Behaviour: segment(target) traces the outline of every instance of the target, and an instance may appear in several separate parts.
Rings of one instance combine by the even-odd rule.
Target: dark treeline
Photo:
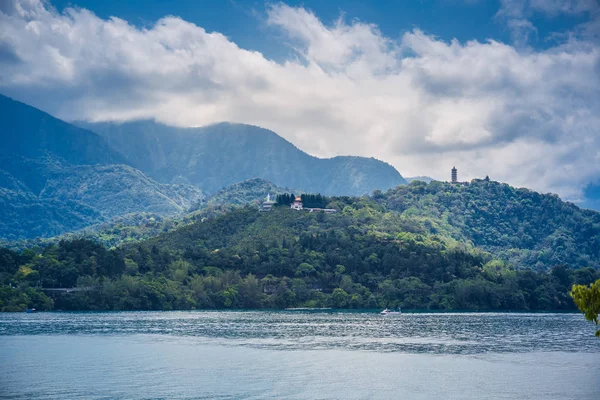
[[[425,229],[419,220],[384,211],[369,199],[340,198],[332,200],[339,214],[301,213],[280,207],[269,213],[259,213],[253,208],[247,207],[175,230],[146,241],[109,250],[89,240],[64,241],[43,249],[18,252],[0,250],[0,308],[4,311],[22,311],[26,308],[74,310],[160,310],[206,308],[273,308],[296,307],[373,308],[401,306],[406,309],[457,310],[575,310],[574,304],[567,293],[573,283],[588,284],[600,278],[599,272],[593,268],[572,269],[562,264],[551,266],[546,272],[515,268],[487,252],[448,240]],[[66,293],[45,292],[40,288],[67,288],[78,287],[80,291]]]
[[[307,208],[325,208],[330,200],[326,197],[319,194],[302,194],[300,197],[304,207]],[[290,194],[287,193],[283,194],[277,195],[276,200],[276,205],[288,206],[292,204],[295,200],[296,196],[292,193]]]
[[[289,194],[290,193],[286,193],[282,194],[278,194],[276,197],[276,205],[286,206],[290,206],[294,201],[295,200],[295,196],[293,193]]]
[[[309,208],[326,208],[328,203],[328,199],[320,194],[302,194],[301,197],[304,207]]]

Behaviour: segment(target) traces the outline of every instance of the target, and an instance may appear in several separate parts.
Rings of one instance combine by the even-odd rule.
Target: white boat
[[[402,314],[401,310],[400,309],[396,310],[389,310],[387,308],[380,312],[380,315],[397,315]]]

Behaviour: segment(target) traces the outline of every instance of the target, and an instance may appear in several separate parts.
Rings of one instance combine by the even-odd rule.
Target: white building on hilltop
[[[300,196],[295,197],[295,201],[291,204],[290,208],[294,210],[304,210],[309,212],[309,213],[322,211],[328,214],[331,214],[336,213],[337,209],[312,208],[305,208],[303,204]]]
[[[298,196],[294,199],[296,200],[292,203],[290,208],[296,210],[302,210],[303,208],[303,204],[300,196]]]
[[[270,197],[270,194],[268,194],[266,199],[262,204],[262,205],[259,210],[261,212],[266,212],[271,211],[275,203],[275,201],[272,201]]]

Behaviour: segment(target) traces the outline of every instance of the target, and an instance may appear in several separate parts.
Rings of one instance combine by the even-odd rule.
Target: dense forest
[[[468,184],[454,185],[442,182],[423,183],[416,180],[405,186],[399,186],[386,192],[374,191],[373,200],[389,212],[399,212],[404,216],[420,220],[431,233],[449,237],[463,243],[467,243],[493,253],[497,257],[519,268],[528,267],[541,270],[560,264],[567,264],[573,267],[600,266],[600,212],[581,209],[571,203],[564,202],[555,194],[542,194],[523,188],[514,188],[507,184],[486,180],[474,180]]]
[[[550,195],[542,195],[492,182],[481,181],[462,186],[418,182],[383,193],[361,198],[331,197],[327,206],[340,210],[337,214],[309,213],[278,206],[268,213],[258,213],[255,206],[247,206],[219,213],[137,243],[127,243],[110,250],[98,243],[87,240],[62,241],[47,247],[20,251],[0,250],[0,308],[5,311],[21,311],[25,308],[75,310],[150,310],[157,309],[314,307],[359,308],[402,307],[407,309],[454,310],[571,310],[576,308],[568,294],[572,284],[588,284],[600,278],[598,267],[598,214],[581,210]],[[505,257],[512,252],[552,252],[550,257],[537,256],[533,265],[514,262],[528,259],[523,255]],[[69,293],[52,291],[48,288],[79,288]],[[565,237],[578,240],[577,248],[571,248]]]
[[[97,242],[108,248],[112,248],[122,244],[135,242],[148,239],[191,223],[231,211],[241,206],[248,205],[260,205],[268,195],[274,196],[279,193],[284,193],[290,189],[280,188],[269,182],[258,178],[254,178],[229,186],[210,196],[202,199],[188,209],[186,213],[168,217],[163,214],[147,212],[135,212],[115,217],[108,221],[89,226],[82,229],[49,238],[37,237],[32,239],[10,240],[0,239],[0,247],[6,247],[15,250],[37,247],[45,247],[49,245],[56,244],[62,240],[87,239]]]

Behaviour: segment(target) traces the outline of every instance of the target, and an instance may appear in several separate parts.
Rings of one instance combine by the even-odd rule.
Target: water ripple
[[[384,317],[372,312],[345,312],[219,311],[199,311],[195,312],[140,312],[5,314],[0,315],[0,336],[45,335],[151,335],[155,337],[187,337],[211,344],[287,350],[343,349],[388,352],[445,354],[512,353],[538,351],[600,352],[600,342],[593,337],[593,327],[578,314],[451,313],[445,314],[404,314],[400,316]]]

